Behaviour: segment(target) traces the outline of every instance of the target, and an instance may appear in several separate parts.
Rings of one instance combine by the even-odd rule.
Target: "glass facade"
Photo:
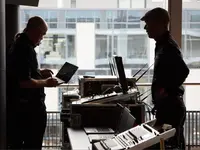
[[[140,20],[141,16],[148,10],[59,10],[27,9],[21,9],[21,28],[24,28],[29,18],[36,15],[43,17],[48,24],[50,30],[56,29],[57,30],[74,30],[74,35],[65,34],[61,35],[48,33],[44,40],[43,45],[41,45],[41,59],[44,60],[48,55],[49,51],[58,51],[59,55],[55,55],[60,59],[64,59],[68,57],[76,57],[76,51],[75,47],[76,43],[76,39],[75,35],[76,31],[76,24],[80,22],[91,23],[95,23],[95,31],[108,31],[107,34],[103,34],[95,33],[95,59],[107,58],[109,54],[117,54],[120,49],[120,43],[126,42],[127,58],[147,58],[148,49],[147,42],[148,37],[143,33],[143,29],[144,25]],[[188,10],[183,10],[183,33],[182,40],[183,42],[182,47],[184,58],[189,59],[195,57],[200,57],[200,52],[197,50],[200,45],[200,10],[190,10],[186,9]],[[132,31],[133,33],[132,35],[127,31]],[[137,31],[135,35],[133,31]],[[141,32],[138,35],[139,30]]]
[[[40,63],[41,68],[49,67],[47,68],[58,69],[66,61],[77,64],[78,59],[86,59],[91,56],[86,50],[85,56],[79,57],[78,58],[77,41],[79,34],[77,31],[79,23],[90,23],[94,24],[94,39],[85,39],[94,42],[94,68],[82,69],[80,68],[77,73],[73,78],[70,83],[77,83],[78,75],[110,75],[109,60],[110,56],[119,55],[123,57],[124,66],[127,76],[132,76],[143,66],[147,63],[151,65],[150,59],[155,59],[151,55],[154,51],[155,42],[153,42],[149,39],[144,30],[144,23],[139,20],[145,13],[148,9],[122,10],[118,9],[114,10],[97,10],[61,9],[43,9],[39,8],[35,9],[25,9],[21,9],[21,29],[23,29],[29,18],[32,16],[38,15],[44,18],[48,24],[49,30],[42,43],[37,49],[38,56]],[[199,51],[200,43],[200,10],[196,10],[184,9],[182,13],[183,14],[182,21],[183,25],[182,36],[182,50],[184,58],[190,68],[197,68],[200,64],[200,49]],[[138,82],[151,82],[152,76],[152,70],[145,74],[145,76]]]
[[[133,75],[141,65],[148,63],[150,58],[149,54],[154,46],[154,43],[150,43],[149,39],[144,30],[144,23],[139,20],[145,13],[148,9],[134,10],[122,10],[118,9],[114,10],[82,10],[74,9],[70,10],[58,9],[43,9],[39,8],[35,9],[25,9],[21,9],[21,29],[24,28],[29,18],[32,16],[38,15],[44,18],[49,27],[49,31],[38,49],[38,58],[39,58],[41,67],[52,67],[54,70],[56,65],[60,66],[64,62],[67,60],[73,63],[77,62],[77,56],[76,44],[77,32],[77,23],[93,23],[95,26],[95,40],[90,42],[95,42],[95,68],[102,70],[102,74],[106,75],[109,71],[108,58],[113,55],[121,55],[124,59],[125,68],[129,69],[131,73],[128,75]],[[200,10],[193,10],[185,9],[182,13],[183,15],[182,20],[183,24],[182,45],[183,56],[190,68],[195,68],[199,66],[200,58],[200,53],[199,49],[200,45]],[[151,72],[149,77],[151,79]]]
[[[50,10],[50,9],[46,10],[38,8],[39,9],[21,9],[21,19],[22,27],[24,27],[24,25],[28,20],[31,16],[40,16],[45,19],[45,20],[50,26],[48,27],[53,28],[63,28],[59,26],[57,25],[60,24],[65,23],[66,25],[64,28],[69,28],[67,24],[75,24],[78,22],[93,22],[96,24],[96,28],[99,29],[117,29],[136,28],[140,28],[140,19],[142,15],[147,11],[145,10],[59,10],[61,9],[54,10]],[[53,25],[50,24],[55,24]]]
[[[145,35],[128,35],[128,40],[127,44],[128,44],[127,52],[128,54],[127,53],[128,58],[146,58],[147,60],[147,38],[149,38]]]

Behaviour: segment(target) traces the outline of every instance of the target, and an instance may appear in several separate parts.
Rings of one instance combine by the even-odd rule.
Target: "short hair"
[[[142,21],[146,21],[150,20],[160,22],[162,22],[167,25],[169,24],[170,18],[168,11],[162,8],[158,7],[156,8],[155,8],[147,12],[141,19]]]
[[[42,26],[45,25],[47,26],[46,22],[40,17],[39,16],[36,16],[32,17],[29,19],[27,24],[24,30],[25,33],[27,30],[37,28]]]

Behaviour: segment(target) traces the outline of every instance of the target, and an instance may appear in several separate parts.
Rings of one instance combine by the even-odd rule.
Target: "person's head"
[[[27,24],[26,27],[23,32],[27,34],[35,46],[39,45],[41,41],[43,38],[43,37],[46,33],[48,29],[46,22],[40,17],[39,16],[35,16],[33,17],[32,17],[29,19]]]
[[[158,8],[155,8],[147,12],[141,19],[143,22],[144,20],[146,24],[145,25],[144,29],[146,30],[149,37],[150,38],[156,39],[168,30],[168,29],[170,18],[168,13],[165,9],[157,7]]]

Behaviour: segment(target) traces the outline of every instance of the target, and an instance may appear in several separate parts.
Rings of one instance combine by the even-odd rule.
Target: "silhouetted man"
[[[183,101],[183,97],[184,91],[182,85],[189,73],[189,70],[182,58],[179,46],[175,41],[168,30],[168,27],[170,18],[168,13],[165,9],[159,8],[155,8],[146,13],[140,20],[145,21],[146,24],[144,28],[148,34],[149,38],[153,38],[156,42],[155,54],[154,71],[152,85],[151,89],[152,91],[152,97],[154,105],[153,113],[155,111],[157,121],[155,125],[169,124],[176,128],[176,133],[175,137],[169,140],[169,144],[173,147],[178,148],[185,149],[185,146],[183,132],[183,127],[185,119],[186,111],[185,105]]]
[[[8,149],[15,149],[19,150],[24,149],[24,150],[31,149],[37,150],[42,148],[42,144],[44,132],[45,132],[47,115],[46,112],[44,87],[54,87],[58,85],[57,80],[51,77],[52,71],[47,69],[41,70],[38,68],[38,64],[36,54],[34,48],[39,45],[47,31],[47,26],[45,22],[42,18],[36,16],[29,19],[26,27],[23,32],[16,35],[14,43],[10,47],[7,52],[7,143]]]

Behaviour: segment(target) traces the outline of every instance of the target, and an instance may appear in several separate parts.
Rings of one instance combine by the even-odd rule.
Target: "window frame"
[[[172,35],[180,47],[181,47],[182,40],[181,42],[182,36],[182,0],[168,0],[168,10],[170,17],[170,22],[169,29]]]

